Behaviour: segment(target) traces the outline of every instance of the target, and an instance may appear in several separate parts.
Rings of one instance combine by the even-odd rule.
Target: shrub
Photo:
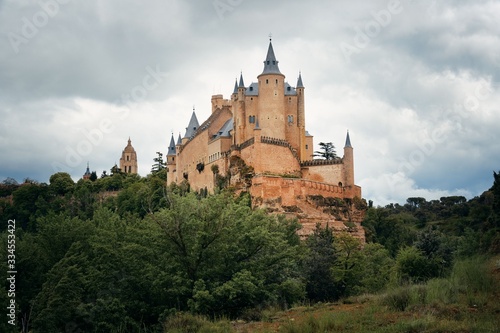
[[[391,309],[397,311],[404,311],[410,304],[411,299],[411,295],[410,286],[404,286],[396,289],[385,294],[381,299],[381,304],[387,306]]]

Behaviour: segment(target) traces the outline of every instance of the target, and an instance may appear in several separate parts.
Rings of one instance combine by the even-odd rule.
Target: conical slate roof
[[[242,74],[241,72],[240,77],[238,88],[245,88],[245,87]]]
[[[302,80],[301,74],[299,71],[299,75],[297,83],[296,88],[304,88],[304,86]]]
[[[350,140],[349,131],[347,131],[346,141],[345,143],[345,147],[343,148],[352,148],[352,146]]]
[[[168,151],[167,156],[170,155],[176,155],[175,141],[174,140],[173,134],[172,134],[169,146],[168,147]]]
[[[264,62],[264,69],[261,75],[264,74],[282,74],[279,69],[278,65],[278,61],[276,59],[271,41],[270,41],[267,54],[266,59]]]
[[[191,138],[194,134],[196,130],[197,130],[199,126],[199,122],[198,121],[194,109],[193,112],[187,128],[186,129],[185,138]]]

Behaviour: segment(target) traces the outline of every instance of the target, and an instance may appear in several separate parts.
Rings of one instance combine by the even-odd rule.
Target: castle
[[[301,198],[317,196],[347,199],[361,198],[361,188],[354,183],[354,165],[353,150],[348,131],[346,138],[343,157],[331,159],[313,159],[313,136],[306,131],[305,110],[305,89],[300,72],[295,87],[291,86],[280,71],[271,40],[270,42],[262,73],[257,76],[257,81],[245,86],[242,73],[236,82],[230,99],[224,99],[222,95],[213,95],[211,99],[212,109],[211,115],[200,126],[194,109],[184,136],[179,136],[176,142],[172,134],[166,157],[167,182],[179,184],[184,181],[188,181],[192,189],[213,192],[220,180],[225,179],[226,184],[251,193],[254,204],[268,208],[273,206],[287,207],[296,206]]]

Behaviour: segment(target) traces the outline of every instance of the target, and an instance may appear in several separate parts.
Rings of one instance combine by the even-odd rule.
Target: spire
[[[131,140],[129,135],[128,142],[129,147],[131,144]]]
[[[193,136],[196,130],[198,129],[199,125],[195,112],[194,107],[193,108],[193,112],[187,128],[186,129],[185,138],[189,138]]]
[[[240,77],[238,88],[245,88],[242,74],[241,72]]]
[[[264,69],[261,75],[264,74],[282,74],[279,69],[278,66],[278,62],[276,59],[273,48],[271,40],[270,40],[267,54],[266,59],[264,62]]]
[[[91,175],[91,173],[89,167],[89,162],[87,162],[87,166],[86,171],[83,176],[82,178],[85,179],[89,179]]]
[[[344,149],[345,148],[352,148],[352,146],[350,140],[349,132],[347,129],[347,133],[345,145]]]
[[[237,94],[238,92],[238,83],[237,79],[235,79],[235,83],[234,87],[233,94]]]
[[[177,145],[181,145],[182,144],[182,140],[180,132],[179,134],[177,142]]]
[[[304,86],[302,80],[301,73],[299,70],[299,76],[297,82],[296,88],[304,88]]]
[[[172,134],[170,142],[168,149],[168,151],[167,155],[176,155],[176,151],[174,138],[173,134]]]

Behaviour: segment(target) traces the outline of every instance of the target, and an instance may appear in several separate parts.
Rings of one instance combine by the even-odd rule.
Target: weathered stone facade
[[[336,222],[339,228],[346,222],[359,224],[362,220],[353,218],[352,201],[356,198],[361,199],[361,188],[354,183],[354,162],[353,151],[348,132],[343,157],[330,160],[313,159],[313,137],[305,129],[305,118],[304,87],[300,72],[295,88],[285,81],[285,77],[279,70],[272,45],[270,42],[263,72],[249,86],[245,86],[242,75],[236,84],[230,99],[224,99],[222,95],[212,95],[212,115],[200,125],[194,111],[183,138],[179,137],[176,144],[172,135],[167,155],[168,182],[180,183],[186,179],[194,190],[206,189],[212,193],[221,176],[226,180],[226,185],[233,186],[239,190],[249,191],[253,198],[254,205],[265,207],[273,211],[289,213],[285,207],[297,207],[295,214],[304,225],[312,223],[330,223],[333,227]],[[333,215],[313,207],[310,197],[335,198],[342,199],[352,212]],[[303,229],[307,234],[312,229],[308,227]],[[309,211],[309,213],[297,213],[300,211]],[[358,231],[361,238],[362,231]]]

